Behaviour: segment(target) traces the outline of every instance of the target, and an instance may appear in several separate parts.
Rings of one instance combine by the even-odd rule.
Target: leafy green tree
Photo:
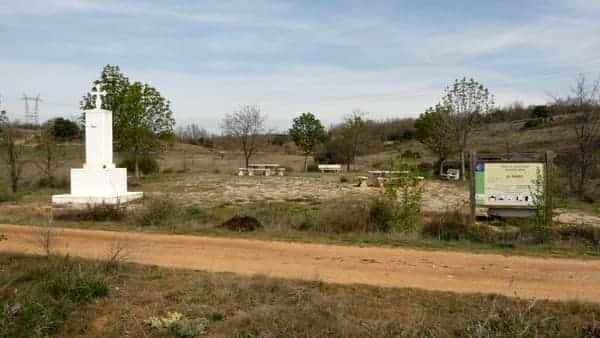
[[[430,107],[423,113],[419,117],[415,122],[416,134],[416,138],[434,153],[435,153],[438,159],[435,167],[438,169],[443,161],[447,159],[452,150],[452,145],[453,139],[448,124],[448,112],[444,107],[438,104],[434,107]]]
[[[449,125],[454,135],[459,153],[461,162],[461,175],[463,180],[465,180],[465,151],[467,147],[469,137],[478,120],[481,116],[486,115],[493,107],[494,103],[493,96],[488,89],[478,82],[473,79],[462,78],[455,80],[454,84],[446,88],[446,92],[441,104],[448,112],[449,118]]]
[[[142,157],[154,156],[165,150],[167,142],[172,138],[175,121],[170,106],[170,102],[163,97],[157,89],[148,85],[138,82],[130,83],[129,79],[122,74],[118,66],[108,65],[103,69],[99,80],[94,83],[102,85],[102,89],[107,93],[103,102],[103,108],[113,111],[113,134],[116,151],[122,152],[133,158],[135,165],[135,176],[140,177],[139,162]],[[94,105],[91,94],[86,94],[83,99],[81,105],[83,109],[92,109]]]
[[[72,140],[79,137],[80,131],[78,124],[76,122],[63,118],[59,117],[54,119],[48,122],[52,124],[52,133],[54,137],[58,140]]]
[[[106,92],[102,102],[102,109],[110,110],[114,112],[121,103],[124,93],[130,85],[129,79],[122,73],[117,65],[106,65],[102,71],[99,79],[94,82],[94,84],[101,84],[102,90]],[[95,101],[90,93],[84,95],[80,105],[82,109],[91,109],[96,108],[94,103]]]
[[[139,160],[143,157],[148,157],[165,150],[165,146],[172,136],[173,128],[175,122],[170,109],[170,103],[154,88],[145,84],[135,82],[127,87],[115,111],[113,122],[114,124],[115,145],[117,149],[133,157],[135,165],[135,176],[140,177]]]
[[[308,164],[307,160],[309,155],[312,154],[318,144],[322,143],[326,138],[325,129],[319,120],[311,113],[305,113],[294,119],[292,128],[289,131],[289,133],[295,143],[302,151],[304,155],[304,170],[306,173]]]
[[[541,119],[545,121],[551,118],[551,112],[548,106],[544,105],[537,105],[533,107],[532,112],[532,116],[537,119]]]

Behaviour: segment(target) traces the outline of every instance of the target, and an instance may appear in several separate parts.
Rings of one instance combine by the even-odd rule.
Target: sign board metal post
[[[476,219],[476,192],[475,183],[476,185],[475,178],[475,168],[477,153],[472,151],[470,154],[470,181],[469,179],[470,185],[470,203],[469,224],[474,226]]]
[[[470,153],[471,174],[470,181],[470,202],[469,223],[473,224],[475,220],[477,207],[487,208],[489,215],[496,215],[506,217],[531,217],[542,210],[536,210],[543,206],[543,223],[550,224],[552,221],[552,187],[553,153],[549,151],[545,153],[479,154],[475,152]],[[543,198],[543,204],[539,205],[539,198]]]
[[[554,153],[551,151],[546,151],[545,156],[545,162],[546,160],[544,178],[545,188],[544,192],[545,224],[549,226],[552,222],[553,206],[552,196],[553,174],[553,163]]]

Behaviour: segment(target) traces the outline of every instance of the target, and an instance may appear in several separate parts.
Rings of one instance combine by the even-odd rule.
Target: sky
[[[472,77],[490,89],[499,105],[520,101],[526,104],[546,103],[552,96],[567,95],[578,73],[595,79],[600,73],[600,0],[461,1],[346,0],[310,1],[259,0],[255,1],[131,0],[0,0],[0,82],[1,108],[7,110],[13,119],[24,119],[23,94],[42,97],[39,108],[41,121],[56,116],[73,117],[79,115],[79,102],[106,64],[117,64],[130,80],[149,83],[170,100],[178,125],[195,123],[217,134],[223,116],[246,104],[259,105],[268,116],[268,128],[283,131],[289,127],[293,118],[303,112],[313,112],[327,125],[337,122],[358,108],[372,119],[415,117],[441,99],[445,87],[457,78]]]

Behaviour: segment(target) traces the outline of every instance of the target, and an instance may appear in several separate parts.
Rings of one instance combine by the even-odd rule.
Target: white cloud
[[[473,76],[495,92],[499,103],[521,100],[527,103],[545,102],[547,91],[555,92],[569,88],[565,81],[581,70],[600,68],[600,23],[584,11],[595,11],[598,7],[580,1],[570,7],[536,14],[527,22],[515,24],[507,18],[487,17],[452,29],[423,28],[411,23],[381,15],[364,15],[359,11],[338,11],[314,16],[287,2],[257,1],[207,1],[197,2],[163,1],[158,2],[126,1],[33,0],[0,7],[0,16],[13,18],[5,35],[12,37],[23,27],[42,30],[32,26],[22,17],[39,16],[43,30],[56,29],[48,43],[27,35],[25,46],[47,43],[52,48],[54,64],[45,58],[52,52],[45,49],[37,55],[11,40],[15,53],[0,61],[0,92],[9,111],[23,112],[23,103],[18,99],[24,91],[34,95],[39,92],[45,100],[41,105],[43,116],[76,112],[81,95],[97,76],[104,63],[118,62],[131,79],[153,83],[172,101],[179,122],[197,121],[215,132],[223,113],[231,111],[241,104],[260,104],[269,115],[274,126],[284,129],[297,112],[310,111],[318,113],[326,123],[335,122],[356,107],[370,112],[373,118],[412,116],[437,102],[445,85],[462,76]],[[105,27],[108,32],[104,43],[94,44],[89,41],[93,34],[89,28]],[[57,14],[73,17],[73,23],[46,27],[44,19],[53,24]],[[92,18],[95,25],[85,25]]]

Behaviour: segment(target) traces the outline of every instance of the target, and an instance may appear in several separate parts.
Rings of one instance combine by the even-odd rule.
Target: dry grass
[[[407,337],[424,337],[476,336],[485,337],[550,336],[578,336],[598,334],[600,323],[600,306],[574,302],[528,301],[490,295],[460,295],[442,292],[431,292],[412,289],[387,289],[359,285],[345,286],[277,279],[259,276],[243,277],[225,273],[212,273],[164,269],[127,264],[117,271],[93,270],[94,262],[74,261],[81,269],[102,274],[96,276],[110,283],[108,295],[92,303],[77,305],[55,334],[59,336],[97,336],[108,337],[135,336],[166,336],[143,324],[144,320],[154,316],[163,316],[170,312],[178,312],[190,320],[204,318],[208,320],[208,336],[219,337]],[[37,271],[47,271],[47,261],[39,258],[0,255],[0,265],[4,271],[1,282],[11,281],[11,288],[20,288],[26,293],[31,280],[21,276],[38,276]]]

